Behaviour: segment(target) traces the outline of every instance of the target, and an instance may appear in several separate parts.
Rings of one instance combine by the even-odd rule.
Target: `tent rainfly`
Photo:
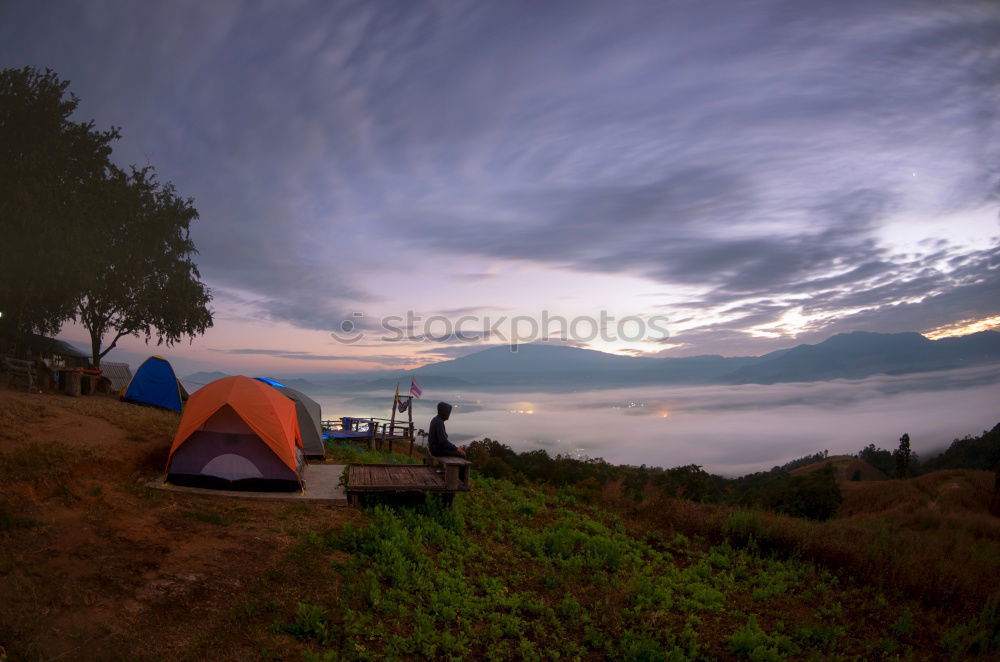
[[[166,359],[155,355],[146,359],[139,367],[130,381],[121,398],[123,401],[152,406],[175,411],[181,412],[183,403],[189,396],[177,378],[170,364]]]
[[[273,379],[257,377],[257,380],[272,386],[295,403],[298,421],[303,443],[304,453],[307,458],[324,459],[326,451],[322,436],[321,423],[322,419],[321,408],[317,402],[299,391],[286,386],[280,382]]]
[[[173,484],[224,489],[243,489],[261,491],[294,491],[302,488],[302,472],[305,466],[301,437],[295,403],[272,387],[248,377],[236,376],[216,380],[196,391],[190,398],[171,447],[167,470],[167,480]]]

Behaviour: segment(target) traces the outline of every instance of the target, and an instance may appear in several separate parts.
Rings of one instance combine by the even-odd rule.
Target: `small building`
[[[14,356],[44,363],[51,371],[66,368],[87,368],[90,364],[90,356],[64,341],[39,335],[32,334],[21,337],[14,345],[20,347],[22,356]]]
[[[17,360],[28,361],[32,363],[37,387],[43,389],[62,388],[58,375],[67,370],[81,369],[86,370],[90,364],[90,356],[67,342],[35,334],[24,334],[4,341],[0,350],[4,357]]]
[[[109,391],[115,393],[122,391],[127,387],[132,378],[132,374],[128,363],[122,363],[102,361],[100,364],[101,380],[107,382]]]

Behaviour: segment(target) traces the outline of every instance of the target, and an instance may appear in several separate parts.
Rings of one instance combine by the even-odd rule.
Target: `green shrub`
[[[954,627],[942,640],[942,646],[955,659],[963,659],[973,655],[983,655],[1000,651],[1000,598],[994,597],[988,600],[979,614],[967,622]]]
[[[755,539],[759,539],[763,531],[763,526],[759,515],[751,511],[734,511],[725,521],[723,525],[723,533],[728,541],[739,546],[745,546]]]
[[[328,623],[326,610],[318,606],[300,602],[297,607],[294,619],[290,624],[279,625],[274,629],[291,635],[300,640],[311,640],[323,645],[330,643],[333,638],[333,632]]]
[[[738,629],[726,639],[730,651],[736,656],[746,658],[754,662],[769,662],[783,659],[786,655],[794,653],[797,649],[788,637],[781,635],[768,635],[759,625],[755,615],[751,614],[745,625]]]
[[[911,636],[913,629],[913,614],[909,609],[905,609],[897,621],[892,626],[892,631],[898,635],[906,637]]]

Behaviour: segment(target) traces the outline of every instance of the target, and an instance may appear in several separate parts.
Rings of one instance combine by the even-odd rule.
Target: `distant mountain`
[[[312,393],[321,393],[329,390],[323,385],[318,384],[302,378],[290,378],[286,379],[275,377],[273,378],[288,387],[302,392],[307,394]],[[218,371],[204,372],[194,373],[181,378],[182,382],[197,386],[202,386],[222,378],[230,376],[226,373]],[[247,375],[253,377],[259,375]]]
[[[725,380],[734,383],[769,383],[803,381],[818,381],[841,378],[861,378],[877,374],[901,374],[951,369],[1000,361],[1000,333],[991,331],[933,341],[917,333],[881,334],[861,331],[836,335],[816,345],[800,345],[775,355],[765,355],[759,361],[736,370]]]
[[[182,382],[190,383],[195,385],[202,386],[230,375],[217,371],[207,372],[201,371],[180,378]]]
[[[705,384],[723,382],[735,370],[759,363],[763,357],[725,357],[718,355],[701,355],[690,357],[654,359],[645,359],[651,362],[640,371],[636,377],[642,381],[672,384]]]
[[[507,346],[492,347],[466,356],[433,364],[413,370],[414,374],[459,375],[514,373],[521,375],[544,374],[552,372],[573,373],[639,369],[646,359],[635,357],[622,356],[591,350],[562,345],[528,344],[517,346],[516,351]]]
[[[279,382],[283,384],[287,387],[301,392],[307,394],[314,393],[321,393],[327,390],[324,386],[315,383],[305,379],[297,378],[286,379],[278,378],[274,378]]]
[[[562,345],[529,344],[519,346],[516,352],[505,346],[491,348],[455,359],[421,367],[412,372],[422,380],[447,376],[475,384],[522,386],[531,384],[558,385],[574,389],[633,383],[712,383],[740,367],[758,362],[760,357],[725,357],[714,355],[677,358],[656,358],[623,356]]]
[[[917,333],[882,334],[867,332],[856,332],[836,335],[816,345],[803,344],[757,357],[726,357],[715,355],[675,358],[629,357],[561,345],[534,344],[520,345],[515,353],[507,347],[494,347],[455,359],[427,365],[413,371],[379,381],[379,385],[390,386],[411,376],[417,376],[423,385],[431,385],[431,380],[459,380],[451,383],[440,382],[441,388],[484,387],[582,389],[641,384],[724,384],[822,381],[841,378],[856,379],[878,374],[898,374],[942,370],[1000,362],[1000,332],[987,331],[971,335],[932,341]]]

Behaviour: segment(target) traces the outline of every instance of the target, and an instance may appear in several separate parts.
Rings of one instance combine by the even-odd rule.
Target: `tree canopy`
[[[132,335],[170,345],[185,336],[201,334],[213,324],[208,306],[211,297],[193,260],[197,252],[189,233],[191,222],[199,217],[192,200],[180,197],[171,183],[158,183],[153,167],[121,169],[111,161],[111,143],[119,138],[119,130],[96,131],[93,121],[77,122],[70,119],[80,103],[55,73],[28,68],[0,70],[0,225],[6,241],[0,243],[0,333],[16,336],[27,332],[56,333],[68,319],[77,319],[90,332],[94,365],[124,336]]]
[[[179,198],[172,185],[158,183],[151,167],[124,172],[115,168],[103,187],[101,212],[93,221],[102,240],[100,251],[85,275],[83,291],[77,305],[77,317],[91,335],[92,355],[95,367],[123,336],[132,335],[170,345],[185,336],[200,334],[212,325],[212,317],[207,308],[210,296],[192,259],[196,250],[189,233],[190,223],[199,216],[191,200]],[[102,345],[107,334],[112,336],[107,346]]]
[[[111,143],[119,137],[117,128],[99,132],[92,122],[76,122],[71,119],[79,101],[53,71],[28,68],[0,70],[0,228],[3,234],[0,250],[0,329],[14,335],[26,332],[54,333],[72,316],[81,291],[80,273],[75,258],[88,247],[87,214],[93,185],[106,179],[110,166]]]

